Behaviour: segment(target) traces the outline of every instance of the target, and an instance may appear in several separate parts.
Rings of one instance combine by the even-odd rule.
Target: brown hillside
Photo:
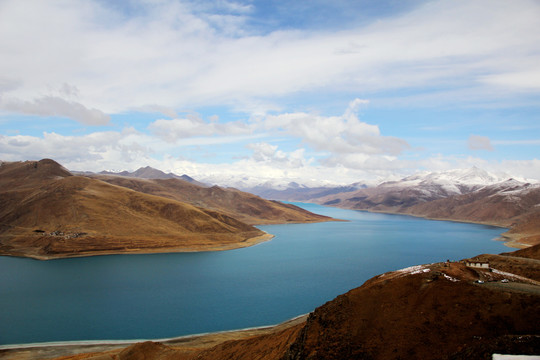
[[[253,239],[265,235],[262,231],[216,211],[202,209],[178,201],[141,193],[86,177],[72,176],[51,159],[38,162],[4,163],[1,168],[0,181],[4,185],[0,191],[0,200],[4,205],[0,211],[0,253],[41,258],[76,256],[128,252],[158,252],[208,250],[241,247],[252,243]],[[13,181],[13,174],[23,180]]]
[[[481,274],[458,263],[415,267],[373,278],[361,287],[353,290],[320,307],[310,316],[302,333],[284,358],[289,359],[443,359],[474,344],[480,339],[489,340],[512,334],[520,335],[527,334],[540,335],[540,309],[537,305],[540,299],[538,293],[520,293],[505,288],[499,289],[471,282]]]
[[[362,189],[350,192],[345,192],[331,195],[311,200],[324,205],[328,205],[357,210],[368,210],[386,212],[400,212],[412,206],[449,196],[449,194],[439,189],[439,192],[433,191],[427,191],[421,188],[396,186],[388,185]]]
[[[499,255],[487,254],[479,255],[471,259],[481,261],[488,261],[492,267],[502,271],[526,277],[534,280],[540,282],[540,244],[509,253],[503,253]]]
[[[508,181],[508,186],[504,183],[497,186],[486,187],[480,190],[466,194],[433,201],[417,205],[409,208],[406,212],[417,215],[421,215],[434,218],[448,218],[461,220],[498,223],[506,226],[510,226],[521,217],[535,210],[535,205],[540,203],[540,188],[536,187],[529,190],[517,191],[520,187]]]
[[[217,186],[209,187],[200,186],[180,179],[141,179],[116,176],[102,176],[97,176],[97,178],[106,182],[144,193],[163,197],[187,203],[204,208],[222,212],[241,221],[252,225],[259,224],[299,223],[329,221],[334,219],[325,216],[314,214],[296,206],[275,201],[266,200],[255,195],[230,188],[222,188]]]
[[[351,209],[406,214],[428,218],[481,223],[512,228],[504,235],[511,240],[507,245],[517,247],[524,247],[540,243],[540,209],[537,205],[540,201],[540,189],[538,185],[525,184],[511,179],[504,182],[475,189],[461,195],[450,195],[438,188],[403,187],[387,185],[330,195],[322,198],[314,199],[317,203]]]
[[[0,188],[4,189],[15,186],[18,188],[29,186],[28,187],[34,186],[36,181],[51,180],[71,176],[73,175],[68,170],[61,166],[53,160],[49,159],[44,159],[39,161],[11,162],[4,162],[0,163]]]

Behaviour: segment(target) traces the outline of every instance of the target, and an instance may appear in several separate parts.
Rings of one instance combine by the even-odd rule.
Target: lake
[[[44,261],[0,256],[0,345],[60,341],[115,339],[154,339],[275,324],[310,311],[340,294],[359,286],[373,275],[418,264],[461,259],[483,253],[496,253],[511,251],[496,239],[505,229],[481,225],[427,220],[406,216],[371,213],[324,207],[312,204],[297,204],[311,211],[350,221],[312,224],[294,224],[262,226],[258,227],[277,236],[270,241],[248,248],[217,252],[136,255],[114,255]]]

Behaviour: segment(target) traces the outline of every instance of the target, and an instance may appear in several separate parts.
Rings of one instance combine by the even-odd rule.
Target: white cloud
[[[279,130],[291,135],[301,138],[303,142],[317,150],[331,152],[335,157],[335,162],[339,162],[339,157],[345,154],[352,154],[375,155],[380,154],[397,155],[410,147],[405,140],[394,137],[381,135],[378,126],[365,123],[358,119],[357,113],[359,104],[366,104],[367,100],[357,99],[350,103],[348,108],[342,116],[323,116],[314,114],[298,113],[292,113],[268,116],[265,120],[264,125],[267,130]]]
[[[427,106],[466,107],[475,104],[505,107],[534,103],[539,93],[540,33],[540,3],[532,0],[445,0],[427,1],[412,10],[340,31],[321,28],[317,31],[281,29],[252,32],[255,1],[247,4],[224,0],[206,2],[161,0],[157,1],[136,0],[119,6],[133,6],[134,11],[126,13],[110,8],[111,1],[3,0],[0,4],[0,69],[0,111],[35,115],[68,117],[86,125],[108,124],[110,114],[133,111],[161,112],[172,119],[158,119],[148,126],[149,135],[130,129],[119,132],[102,132],[81,136],[59,135],[53,127],[41,137],[0,135],[0,158],[7,160],[47,157],[58,159],[71,168],[97,170],[144,166],[166,166],[200,176],[221,172],[238,177],[247,169],[264,177],[299,179],[327,178],[342,182],[375,174],[381,175],[422,166],[431,169],[453,167],[475,163],[496,168],[504,164],[475,159],[435,157],[423,161],[403,159],[411,149],[405,140],[382,133],[379,126],[361,121],[357,113],[362,106]],[[253,156],[222,165],[196,164],[180,158],[185,146],[232,143],[239,140],[256,142],[249,146]],[[187,110],[213,106],[245,111],[252,116],[249,120],[229,122],[225,119],[202,118],[197,115],[177,116]],[[370,97],[371,101],[356,99],[341,115],[331,116],[301,111],[289,104],[298,99],[303,109],[329,110],[324,101],[327,96],[332,102],[338,97]],[[469,140],[470,148],[487,149],[501,145],[538,145],[537,140],[493,140],[473,135]],[[539,166],[533,161],[504,163],[518,172],[535,173],[529,166]],[[286,137],[298,150],[277,147],[276,135]]]
[[[504,94],[488,92],[493,86],[510,91],[538,91],[538,53],[540,41],[540,3],[528,0],[440,1],[428,2],[411,12],[383,19],[370,25],[339,32],[290,30],[272,32],[262,36],[245,33],[244,24],[256,3],[248,5],[226,1],[218,2],[202,10],[193,3],[175,1],[141,2],[142,10],[129,17],[110,8],[104,2],[82,1],[4,0],[0,5],[0,46],[3,50],[0,67],[22,86],[5,94],[23,103],[31,103],[42,96],[48,86],[58,87],[65,83],[75,85],[80,91],[80,104],[111,113],[152,105],[178,109],[187,106],[226,104],[252,108],[253,102],[264,104],[269,100],[295,93],[318,91],[377,92],[384,90],[430,87],[461,89],[475,87],[478,96],[502,98]]]
[[[168,142],[176,142],[177,140],[195,137],[208,137],[216,135],[230,136],[245,135],[252,134],[253,128],[249,123],[239,121],[224,123],[219,123],[216,118],[206,121],[196,114],[192,114],[183,118],[168,120],[161,119],[153,122],[148,126],[151,132]]]
[[[486,82],[486,83],[512,89],[525,90],[536,90],[536,91],[540,90],[540,68],[536,69],[532,68],[527,71],[516,71],[489,75],[482,78],[482,81]]]
[[[24,101],[16,99],[8,99],[0,98],[0,108],[8,112],[12,112],[26,114],[44,116],[57,116],[70,118],[86,125],[104,125],[108,124],[110,120],[110,116],[97,109],[90,109],[79,103],[74,101],[69,101],[57,96],[45,96],[43,97],[34,99],[31,101]]]
[[[296,169],[304,167],[311,163],[312,159],[308,160],[304,158],[305,149],[298,149],[292,152],[288,153],[278,149],[278,146],[262,142],[263,143],[257,143],[249,144],[247,147],[253,151],[252,160],[258,163],[264,163],[267,165],[271,165],[280,168],[286,167],[292,169]]]
[[[6,161],[10,161],[49,158],[55,159],[70,168],[79,170],[86,169],[90,170],[116,168],[122,164],[127,164],[135,162],[143,163],[148,162],[153,151],[151,141],[132,129],[125,129],[121,132],[97,132],[82,136],[66,136],[55,133],[44,133],[42,137],[26,136],[22,135],[12,136],[0,136],[0,158]]]
[[[494,149],[491,143],[491,141],[489,137],[476,135],[470,135],[469,139],[468,140],[468,148],[472,150],[484,150],[493,151]]]

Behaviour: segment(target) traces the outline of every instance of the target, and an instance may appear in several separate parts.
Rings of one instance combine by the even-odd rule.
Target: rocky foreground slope
[[[216,202],[228,196],[228,192],[217,188],[210,188],[211,193],[202,192],[198,200],[191,203],[181,201],[173,194],[181,185],[183,180],[173,178],[174,184],[157,185],[159,191],[136,191],[124,186],[119,186],[94,178],[73,175],[53,160],[46,159],[39,161],[1,163],[0,169],[0,255],[26,256],[40,259],[120,253],[220,250],[247,246],[272,237],[251,225],[239,220],[235,216],[246,218],[252,223],[326,221],[330,218],[313,214],[299,208],[254,197],[233,194],[237,202],[234,211],[225,211],[221,208],[204,203],[206,197],[212,197],[207,203]],[[197,186],[186,182],[189,191],[196,192]]]
[[[360,287],[352,290],[319,307],[304,320],[288,323],[260,333],[234,332],[159,343],[147,342],[121,347],[100,348],[98,352],[66,356],[61,359],[207,359],[270,359],[290,360],[311,359],[491,359],[493,353],[512,354],[540,354],[540,246],[498,255],[481,255],[473,260],[490,260],[491,270],[469,267],[463,262],[450,262],[421,265],[379,275],[367,281]],[[82,349],[11,350],[2,352],[6,359],[15,359],[39,353],[43,358],[69,354]]]

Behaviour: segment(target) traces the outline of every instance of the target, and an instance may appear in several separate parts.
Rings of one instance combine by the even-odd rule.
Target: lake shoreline
[[[271,240],[275,236],[266,232],[265,234],[249,238],[241,242],[217,245],[209,245],[189,247],[153,248],[144,248],[103,251],[94,252],[90,251],[73,254],[55,255],[46,255],[4,251],[0,256],[7,256],[29,258],[37,260],[50,260],[110,255],[151,254],[176,253],[182,253],[235,250],[252,246]],[[515,234],[509,233],[512,228],[497,222],[482,221],[462,220],[446,218],[435,218],[419,215],[389,211],[383,211],[367,209],[353,209],[334,207],[339,209],[382,214],[408,216],[427,220],[474,224],[496,227],[508,230],[501,234],[500,241],[503,241],[505,246],[514,249],[523,249],[535,245],[522,240],[532,234]],[[259,224],[262,225],[308,224],[313,223],[333,221],[348,221],[346,220],[330,218],[328,220],[309,222],[294,222],[270,224]]]
[[[496,222],[482,221],[462,220],[447,218],[437,218],[405,213],[386,211],[382,211],[366,209],[352,209],[335,207],[341,209],[381,214],[394,215],[409,216],[422,219],[436,221],[445,221],[458,223],[482,225],[500,228],[508,231],[502,232],[499,240],[502,241],[504,246],[513,249],[522,249],[536,245],[538,243],[525,241],[523,240],[530,236],[535,234],[524,234],[510,233],[513,227]]]
[[[0,345],[0,357],[8,359],[17,359],[21,358],[28,359],[50,359],[60,357],[87,353],[120,351],[128,346],[149,341],[156,343],[161,343],[170,347],[191,349],[194,348],[209,348],[225,341],[234,340],[281,331],[305,322],[310,313],[306,313],[292,318],[278,324],[238,329],[186,335],[176,337],[159,339],[108,340],[91,340],[56,342],[50,342],[23,344]]]
[[[203,246],[187,247],[159,248],[137,248],[120,250],[116,250],[93,252],[92,251],[61,255],[48,255],[24,254],[16,252],[8,253],[0,253],[0,256],[6,256],[26,258],[43,261],[61,259],[77,258],[98,256],[115,255],[131,255],[154,254],[177,253],[207,252],[212,251],[222,251],[238,249],[249,247],[268,241],[274,238],[274,235],[265,232],[264,234],[243,240],[245,241],[228,244]]]

